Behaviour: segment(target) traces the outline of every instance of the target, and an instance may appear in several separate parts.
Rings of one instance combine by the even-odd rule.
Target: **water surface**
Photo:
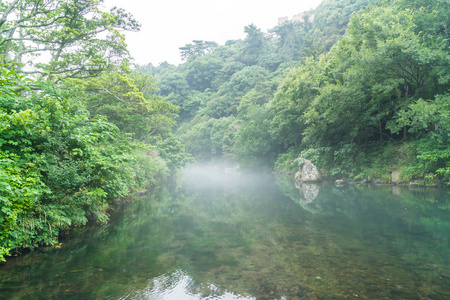
[[[386,186],[361,186],[305,185],[296,187],[291,177],[275,177],[271,175],[241,175],[219,168],[188,168],[183,180],[151,193],[140,200],[111,212],[111,222],[107,225],[90,227],[73,231],[63,240],[62,248],[45,248],[20,257],[12,258],[0,266],[0,299],[450,299],[450,204],[448,191],[435,189],[414,189]]]

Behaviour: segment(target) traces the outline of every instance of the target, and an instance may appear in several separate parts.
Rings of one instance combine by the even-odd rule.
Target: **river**
[[[450,299],[450,195],[448,190],[369,185],[337,187],[331,184],[295,186],[292,177],[263,174],[239,174],[212,167],[188,168],[183,178],[144,196],[139,200],[110,211],[111,219],[108,224],[91,226],[74,230],[60,240],[60,246],[43,248],[25,255],[10,258],[0,265],[0,299],[297,299]]]

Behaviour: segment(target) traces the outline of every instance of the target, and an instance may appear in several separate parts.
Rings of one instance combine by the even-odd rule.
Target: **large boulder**
[[[400,171],[398,170],[396,170],[391,173],[391,182],[395,184],[399,184],[400,182]]]
[[[295,177],[296,181],[307,183],[315,183],[320,182],[322,181],[322,177],[317,167],[310,161],[306,159],[300,159],[301,163],[299,168],[299,172],[296,173]]]

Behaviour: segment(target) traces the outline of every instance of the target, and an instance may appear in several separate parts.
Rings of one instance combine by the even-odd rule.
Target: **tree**
[[[299,59],[300,55],[300,51],[302,43],[302,34],[303,24],[298,22],[285,22],[270,30],[278,36],[277,45],[278,50],[283,61],[290,61]]]
[[[303,133],[306,127],[306,120],[304,114],[314,100],[319,94],[319,89],[325,79],[321,72],[322,66],[317,62],[311,59],[307,59],[303,65],[293,69],[288,74],[284,80],[279,86],[274,98],[268,105],[268,109],[271,113],[273,117],[271,124],[271,129],[279,143],[284,144],[286,148],[300,145],[303,137]]]
[[[257,63],[259,58],[263,55],[266,47],[266,38],[263,32],[253,24],[249,24],[251,25],[245,26],[244,31],[247,35],[244,41],[244,45],[242,55],[242,61],[247,65],[253,65]]]
[[[186,146],[186,151],[194,155],[195,158],[200,161],[208,161],[212,159],[219,159],[225,156],[230,156],[234,140],[235,126],[234,122],[236,120],[234,116],[224,117],[219,119],[211,118],[207,116],[201,116],[197,115],[192,121],[181,126],[178,132],[181,139]]]
[[[315,41],[320,41],[320,46],[318,47],[323,49],[328,52],[331,48],[345,32],[349,21],[353,14],[359,11],[370,4],[377,2],[379,0],[323,0],[314,11],[314,16],[312,30],[314,33]]]
[[[179,48],[181,52],[181,57],[183,61],[188,61],[205,55],[213,51],[218,45],[216,42],[210,41],[197,40],[193,40],[193,43],[189,44],[187,44],[184,46]]]
[[[24,86],[18,81],[20,77],[12,71],[7,71],[3,69],[0,73],[0,90],[2,94],[0,105],[0,259],[12,249],[21,248],[33,248],[39,245],[50,245],[56,243],[59,232],[72,226],[84,225],[91,218],[97,218],[101,221],[106,221],[107,217],[105,213],[106,206],[117,198],[126,196],[132,189],[148,183],[148,180],[138,180],[136,174],[143,173],[140,165],[134,165],[135,153],[142,150],[140,145],[119,131],[117,126],[107,121],[104,116],[91,116],[78,96],[80,91],[66,86],[63,90],[54,84],[34,82],[28,84],[39,84],[42,89],[38,92],[29,91],[25,97],[14,91],[16,85]],[[157,179],[166,168],[163,162],[148,158],[154,165],[150,175]]]
[[[0,57],[4,65],[29,74],[38,74],[42,76],[83,78],[95,76],[104,70],[118,64],[129,56],[123,36],[118,29],[138,31],[140,26],[131,16],[122,9],[114,8],[109,12],[102,11],[99,7],[99,1],[95,0],[80,1],[76,0],[11,0],[6,3],[2,3],[0,7]]]
[[[102,115],[107,117],[109,121],[113,123],[123,132],[133,134],[134,138],[143,141],[147,141],[152,136],[164,136],[171,132],[171,128],[175,123],[176,112],[179,108],[170,103],[165,99],[155,94],[157,88],[156,83],[156,79],[147,74],[136,72],[123,72],[115,71],[102,74],[100,77],[82,81],[79,83],[84,87],[86,104],[89,110],[92,115]]]
[[[235,159],[239,162],[240,166],[258,170],[269,170],[273,169],[273,165],[277,152],[277,145],[271,134],[269,113],[265,108],[265,106],[253,105],[249,107],[249,108],[243,119],[239,121],[238,129],[235,135],[235,142],[233,147],[235,154]]]
[[[223,63],[222,59],[214,55],[207,55],[191,60],[184,66],[185,70],[185,77],[191,88],[198,91],[204,91],[212,87],[212,83],[216,77],[220,69],[222,69]]]
[[[237,114],[237,108],[243,96],[258,85],[268,80],[269,73],[267,70],[259,66],[255,65],[256,66],[249,66],[233,74],[228,82],[222,85],[214,98],[206,104],[205,108],[202,112],[212,117],[219,118]]]

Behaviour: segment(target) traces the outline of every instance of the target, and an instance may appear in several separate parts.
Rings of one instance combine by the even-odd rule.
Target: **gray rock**
[[[409,185],[409,187],[413,187],[414,188],[419,186],[418,182],[410,182]]]
[[[295,180],[296,182],[300,182],[301,180],[301,171],[299,171],[295,173]]]
[[[315,165],[310,161],[306,159],[301,159],[302,163],[300,165],[299,171],[296,175],[296,180],[299,181],[307,183],[311,183],[320,182],[322,181],[322,177],[319,171]]]
[[[396,170],[391,173],[391,182],[395,184],[398,184],[400,181],[400,171],[398,170]]]
[[[341,179],[335,181],[335,185],[345,185],[346,182],[343,180],[339,180]]]

